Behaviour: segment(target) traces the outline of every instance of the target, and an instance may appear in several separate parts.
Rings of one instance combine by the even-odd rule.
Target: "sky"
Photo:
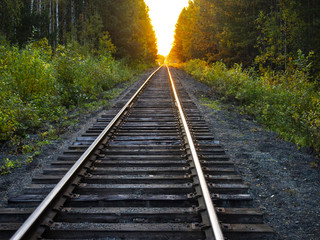
[[[146,4],[148,5],[150,10],[149,14],[156,34],[158,47],[158,53],[165,56],[169,54],[174,39],[174,35],[175,25],[178,19],[180,13],[184,7],[188,6],[188,0],[145,0]]]

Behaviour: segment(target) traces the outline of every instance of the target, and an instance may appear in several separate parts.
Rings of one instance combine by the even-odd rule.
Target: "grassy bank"
[[[293,142],[301,146],[313,147],[316,151],[320,152],[320,98],[319,87],[311,81],[308,70],[310,65],[307,57],[300,55],[296,60],[292,60],[291,65],[286,72],[277,72],[269,70],[260,71],[259,74],[252,69],[247,70],[236,64],[233,68],[228,68],[221,62],[210,64],[200,60],[192,60],[182,65],[182,68],[197,79],[211,87],[222,99],[231,99],[237,101],[245,113],[253,115],[262,123],[271,130],[276,132],[285,139]]]
[[[129,67],[123,60],[115,60],[107,48],[100,52],[91,53],[83,49],[77,44],[65,46],[59,46],[54,54],[46,39],[37,42],[33,42],[21,49],[10,45],[3,42],[0,46],[0,143],[10,146],[13,155],[30,153],[31,159],[25,161],[32,161],[32,157],[37,154],[42,145],[49,143],[52,138],[57,137],[57,128],[66,127],[76,121],[77,115],[82,111],[89,111],[106,102],[117,94],[113,88],[119,84],[127,81],[147,67],[145,64],[136,64],[135,67]],[[13,162],[9,159],[1,159],[4,163],[2,169],[3,173],[20,164]],[[36,142],[27,140],[35,133],[39,136]]]

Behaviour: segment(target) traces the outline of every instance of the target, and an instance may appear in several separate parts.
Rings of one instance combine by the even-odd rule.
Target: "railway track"
[[[169,69],[162,67],[155,71],[127,103],[118,104],[107,114],[100,117],[92,127],[60,156],[40,176],[33,178],[32,182],[21,195],[11,197],[8,202],[8,207],[0,210],[0,239],[10,239],[138,239],[272,239],[272,229],[263,223],[262,215],[258,209],[251,208],[252,199],[248,192],[248,187],[237,174],[231,161],[220,144],[212,136],[199,111],[179,82],[173,84]],[[171,90],[175,84],[177,90]],[[180,100],[175,99],[179,94]]]

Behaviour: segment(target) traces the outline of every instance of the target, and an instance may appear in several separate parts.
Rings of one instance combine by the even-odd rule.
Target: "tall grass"
[[[229,69],[221,62],[210,64],[200,60],[192,60],[184,64],[182,67],[185,71],[214,89],[216,93],[225,99],[236,99],[246,113],[253,115],[271,130],[275,131],[281,135],[284,139],[294,142],[298,145],[312,147],[320,152],[320,95],[318,87],[310,81],[310,77],[308,71],[310,65],[304,56],[300,54],[297,59],[292,60],[286,72],[277,72],[269,70],[264,70],[259,74],[251,69],[243,69],[238,64]]]
[[[78,107],[101,98],[107,90],[114,88],[117,84],[126,81],[133,76],[137,71],[129,67],[122,61],[113,59],[111,54],[101,54],[97,56],[93,56],[90,54],[82,54],[78,47],[80,46],[59,46],[54,55],[48,43],[45,39],[38,42],[31,43],[22,49],[3,43],[0,47],[0,141],[5,141],[13,137],[18,135],[23,137],[26,133],[31,132],[40,127],[45,121],[55,123],[59,122],[70,108]]]

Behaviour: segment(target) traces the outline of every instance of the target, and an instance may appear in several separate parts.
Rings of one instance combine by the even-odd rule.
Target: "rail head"
[[[81,156],[77,161],[52,190],[34,211],[29,217],[15,233],[10,239],[13,240],[18,240],[23,239],[32,227],[37,224],[38,220],[47,210],[51,205],[54,200],[63,190],[70,182],[70,180],[83,164],[86,160],[93,152],[99,144],[104,138],[117,121],[118,121],[125,111],[129,106],[136,98],[149,81],[154,75],[161,67],[161,66],[155,70],[147,79],[130,99],[100,134],[96,139]]]
[[[195,166],[201,189],[205,203],[209,218],[213,233],[216,240],[224,240],[224,238],[214,206],[211,197],[202,169],[197,153],[196,149],[193,142],[192,136],[187,123],[186,118],[183,111],[175,86],[173,79],[168,66],[166,65],[173,93],[176,103],[178,110],[183,126],[185,132],[192,156],[193,161]]]

